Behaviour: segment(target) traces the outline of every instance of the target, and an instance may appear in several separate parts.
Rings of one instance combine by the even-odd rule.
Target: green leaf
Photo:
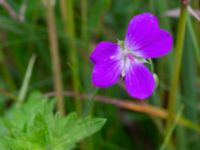
[[[80,141],[96,132],[101,129],[104,125],[106,121],[106,119],[98,118],[93,119],[91,118],[85,118],[87,119],[80,120],[74,123],[75,126],[68,126],[67,124],[67,132],[64,136],[63,138],[59,139],[57,143],[57,147],[59,147],[65,145],[71,145]]]
[[[27,150],[34,150],[32,149],[41,150],[49,149],[58,150],[63,150],[70,149],[74,148],[76,144],[85,138],[93,134],[102,128],[106,121],[105,119],[99,118],[93,118],[89,117],[85,118],[78,118],[76,114],[72,113],[65,117],[61,117],[60,113],[54,113],[55,103],[53,99],[50,100],[43,96],[38,92],[33,92],[29,97],[27,101],[20,106],[16,106],[12,107],[4,117],[0,119],[0,149]]]

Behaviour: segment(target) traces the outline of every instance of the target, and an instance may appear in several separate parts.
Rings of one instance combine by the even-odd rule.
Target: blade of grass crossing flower
[[[21,105],[25,99],[28,89],[28,87],[32,73],[36,57],[36,55],[33,55],[30,60],[27,68],[23,82],[21,87],[19,93],[17,100],[18,100],[18,104]]]
[[[174,119],[172,126],[171,126],[166,134],[166,135],[162,144],[160,148],[160,150],[165,150],[168,144],[168,142],[169,142],[173,132],[177,124],[177,123],[181,116],[183,111],[183,107],[182,105],[178,112],[176,117]]]

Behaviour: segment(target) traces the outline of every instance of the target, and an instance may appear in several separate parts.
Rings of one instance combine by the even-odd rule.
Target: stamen
[[[146,61],[146,59],[135,56],[132,51],[129,50],[125,48],[120,49],[122,50],[121,53],[121,70],[122,70],[121,74],[122,78],[124,78],[126,74],[126,70],[129,69],[129,68],[131,64],[131,62],[136,61],[134,62],[138,62],[145,63]]]

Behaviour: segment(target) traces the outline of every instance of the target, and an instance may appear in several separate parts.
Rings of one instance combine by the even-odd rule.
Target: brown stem
[[[152,105],[142,102],[133,102],[129,100],[121,99],[111,98],[104,96],[96,95],[94,98],[94,100],[108,104],[111,104],[121,108],[127,109],[133,111],[135,111],[148,114],[148,115],[156,117],[163,119],[167,119],[168,117],[168,111],[162,108],[156,107]],[[186,127],[187,127],[200,131],[200,127],[198,125],[194,124],[190,121],[182,117],[178,120],[178,124],[180,124]],[[91,96],[91,94],[82,94],[70,91],[65,91],[67,92],[61,93],[65,96],[79,97],[79,99],[83,99],[88,100]],[[54,96],[56,94],[53,92],[49,92],[44,95],[49,97],[51,96]],[[176,118],[176,115],[173,116]]]
[[[65,111],[64,104],[64,99],[62,94],[63,88],[62,82],[61,67],[59,55],[59,51],[58,47],[57,36],[56,30],[55,19],[54,13],[53,6],[50,0],[47,0],[47,18],[48,32],[49,40],[52,63],[53,76],[54,80],[54,88],[56,92],[57,104],[57,108],[60,112],[60,113],[64,115]]]
[[[6,0],[0,0],[0,4],[7,10],[11,17],[15,19],[16,20],[18,20],[18,16],[16,12],[15,11]]]

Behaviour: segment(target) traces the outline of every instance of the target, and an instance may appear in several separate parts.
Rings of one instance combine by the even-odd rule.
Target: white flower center
[[[119,41],[118,44],[120,45],[120,49],[118,50],[121,52],[116,55],[114,55],[110,56],[110,59],[114,60],[119,61],[120,64],[119,65],[122,71],[121,74],[122,77],[125,77],[126,71],[133,65],[137,63],[143,63],[147,62],[147,60],[143,58],[139,57],[138,56],[134,50],[131,50],[125,47],[123,41]]]
[[[122,48],[121,46],[120,50],[121,50],[120,56],[120,60],[121,66],[120,64],[122,71],[121,73],[122,77],[125,77],[126,72],[130,67],[132,65],[135,63],[144,63],[147,61],[143,58],[140,58],[134,55],[134,54],[133,50],[130,50],[126,48]]]
[[[130,66],[132,61],[134,61],[135,58],[131,51],[127,49],[121,49],[121,57],[120,61],[121,59],[121,64],[122,72],[121,73],[122,77],[125,77],[126,72],[127,68],[128,70]]]

